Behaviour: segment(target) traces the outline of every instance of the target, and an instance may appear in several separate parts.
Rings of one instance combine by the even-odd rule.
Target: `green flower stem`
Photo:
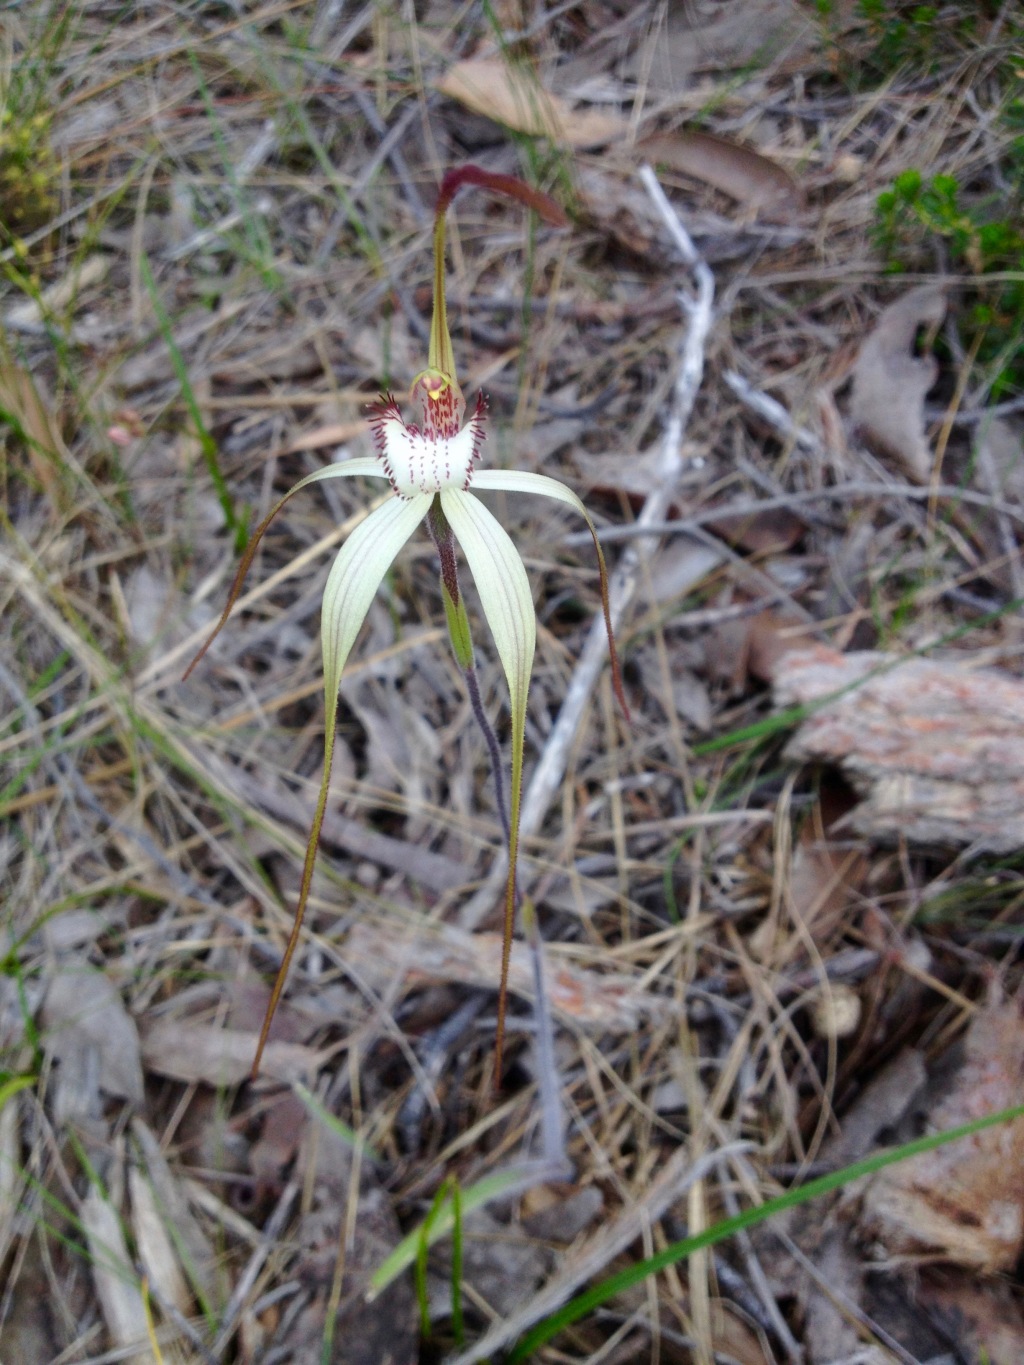
[[[474,668],[475,662],[470,628],[464,600],[459,587],[454,536],[438,496],[434,496],[427,517],[427,527],[439,556],[441,571],[441,590],[451,642],[459,667],[464,671]]]
[[[497,808],[506,846],[512,850],[512,830],[505,793],[500,746],[495,732],[486,714],[482,701],[465,603],[459,586],[455,539],[439,498],[435,497],[427,517],[427,527],[438,552],[441,568],[441,586],[450,636],[455,656],[463,675],[475,719],[484,737],[491,763]],[[518,904],[518,893],[514,882],[516,869],[513,864],[510,872],[513,882],[513,897]]]

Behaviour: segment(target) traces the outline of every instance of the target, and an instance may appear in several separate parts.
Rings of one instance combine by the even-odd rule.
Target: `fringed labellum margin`
[[[330,572],[324,594],[321,625],[325,694],[325,753],[322,779],[307,846],[294,922],[262,1027],[251,1075],[256,1077],[269,1031],[300,937],[327,800],[334,750],[339,687],[343,669],[377,589],[402,546],[425,519],[441,560],[441,589],[453,650],[487,741],[496,780],[498,807],[508,845],[509,867],[504,906],[504,932],[494,1075],[500,1083],[510,955],[516,911],[516,880],[527,697],[535,647],[536,621],[531,590],[523,563],[509,536],[474,494],[481,491],[528,492],[560,501],[583,516],[595,542],[615,693],[628,717],[609,615],[607,570],[594,525],[581,500],[569,488],[541,474],[477,469],[485,434],[486,401],[481,396],[464,424],[465,401],[457,379],[445,305],[445,213],[461,186],[471,185],[518,199],[556,227],[569,225],[563,211],[550,198],[515,178],[468,165],[447,172],[439,189],[434,228],[434,301],[427,366],[413,381],[410,398],[420,406],[421,422],[407,424],[395,399],[389,395],[373,408],[370,420],[378,455],[329,466],[301,480],[281,499],[255,531],[245,551],[220,621],[184,675],[188,677],[228,619],[261,539],[276,515],[295,493],[313,483],[336,477],[376,477],[388,480],[393,494],[361,523],[343,545]],[[468,617],[458,583],[456,541],[469,565],[509,688],[511,723],[511,786],[506,806],[500,769],[500,750],[480,703]]]

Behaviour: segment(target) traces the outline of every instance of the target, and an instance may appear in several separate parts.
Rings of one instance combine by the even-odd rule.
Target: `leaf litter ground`
[[[17,1360],[382,1361],[497,1356],[570,1294],[679,1237],[930,1124],[949,1127],[1019,1099],[1021,864],[1011,832],[1022,817],[1010,759],[1019,714],[1021,449],[1011,318],[944,226],[908,216],[899,260],[877,235],[876,199],[907,169],[955,178],[969,222],[1019,214],[1021,31],[1013,6],[949,6],[940,15],[766,0],[740,24],[731,5],[616,6],[280,8],[19,9],[6,20],[0,167],[4,189],[2,630],[3,1104],[0,1108],[0,1344]],[[296,894],[324,742],[317,610],[332,552],[363,516],[366,492],[326,484],[291,503],[264,547],[233,621],[187,686],[179,675],[222,608],[242,532],[294,481],[338,456],[371,454],[365,405],[414,377],[429,323],[431,205],[443,169],[468,159],[533,179],[574,213],[571,234],[533,232],[482,198],[460,204],[451,224],[449,305],[465,390],[490,396],[489,462],[551,473],[584,494],[632,588],[619,632],[633,724],[616,713],[606,670],[576,703],[571,686],[599,605],[591,555],[562,517],[508,498],[501,514],[527,561],[541,625],[526,737],[536,792],[521,873],[536,905],[555,1032],[552,1058],[537,1062],[531,959],[516,945],[508,1069],[492,1094],[501,836],[484,747],[446,645],[432,546],[413,542],[384,584],[342,686],[336,765],[306,935],[256,1086],[246,1076]],[[594,1311],[546,1347],[552,1360],[1021,1359],[1019,1132],[1010,1127],[947,1166],[913,1167],[706,1252]],[[368,1280],[450,1180],[468,1190],[537,1152],[542,1068],[561,1093],[572,1179],[538,1184],[467,1216],[455,1270],[450,1236],[432,1250],[418,1300],[410,1273],[369,1301]],[[715,301],[689,420],[668,444],[684,346],[694,337],[693,280],[637,170],[649,160],[714,279]],[[484,700],[507,743],[504,683],[480,628]],[[848,692],[802,726],[800,713],[868,673],[869,707]]]

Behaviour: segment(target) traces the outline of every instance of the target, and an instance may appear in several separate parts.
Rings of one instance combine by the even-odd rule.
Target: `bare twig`
[[[1024,524],[1024,508],[956,485],[923,486],[914,484],[854,481],[825,488],[795,491],[778,497],[712,508],[691,517],[644,526],[638,524],[605,528],[598,533],[603,544],[635,539],[692,533],[697,529],[727,516],[732,519],[767,511],[832,500],[844,502],[854,499],[902,498],[911,501],[926,501],[932,496],[979,507]],[[569,545],[590,543],[589,533],[573,534],[564,537],[564,543]]]

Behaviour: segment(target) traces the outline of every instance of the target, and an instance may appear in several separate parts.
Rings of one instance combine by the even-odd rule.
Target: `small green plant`
[[[54,216],[58,205],[57,188],[60,176],[60,162],[52,146],[51,133],[55,84],[54,77],[61,52],[73,35],[78,19],[78,7],[60,4],[59,0],[49,0],[26,11],[19,47],[6,53],[0,80],[0,241],[6,246],[23,247],[23,237],[48,223]]]
[[[908,63],[918,69],[927,69],[934,60],[938,7],[931,5],[893,5],[890,0],[861,0],[858,8],[869,38],[874,44],[870,62],[882,72],[888,72]]]
[[[936,72],[945,58],[971,47],[979,27],[978,6],[943,7],[900,0],[857,0],[856,5],[839,4],[834,0],[814,0],[824,46],[836,75],[852,90],[875,87],[890,81],[898,72],[916,79]]]
[[[967,347],[976,354],[978,365],[991,370],[990,391],[995,400],[1020,391],[1024,384],[1024,234],[1019,224],[1017,206],[1024,190],[1024,136],[1012,144],[1016,154],[1017,182],[997,203],[990,197],[969,202],[961,185],[953,176],[941,173],[926,179],[916,168],[898,175],[891,188],[879,195],[876,204],[875,240],[890,271],[921,267],[938,244],[943,244],[950,266],[975,276],[978,282],[970,294],[963,322]],[[989,283],[985,276],[998,276]]]
[[[52,218],[57,208],[56,185],[59,168],[50,140],[51,119],[49,113],[41,110],[26,118],[20,118],[9,103],[0,110],[0,227],[7,242],[14,243]]]

